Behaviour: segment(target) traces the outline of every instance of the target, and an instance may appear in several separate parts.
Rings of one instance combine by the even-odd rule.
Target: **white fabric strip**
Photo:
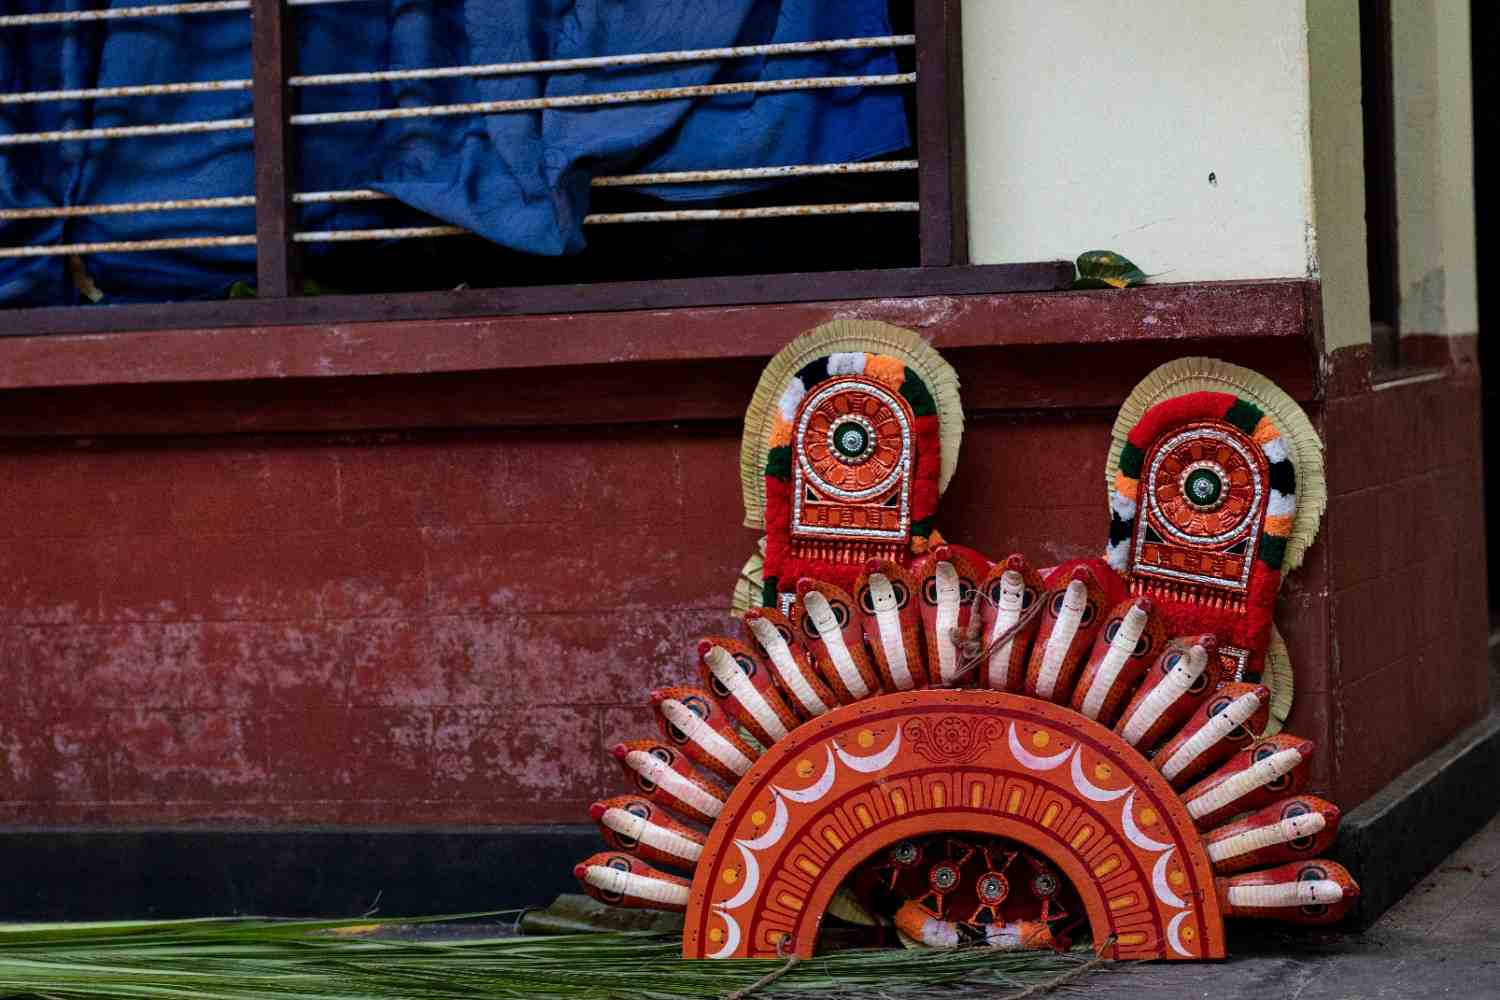
[[[655,755],[639,750],[632,750],[627,755],[624,763],[645,779],[699,812],[711,818],[716,818],[722,810],[724,803],[695,782],[682,775]]]
[[[643,876],[602,865],[588,865],[585,874],[585,882],[607,893],[634,897],[666,905],[686,905],[690,895],[689,887],[659,879]]]
[[[1017,570],[1006,570],[1000,577],[1000,597],[997,605],[996,616],[986,640],[986,645],[992,644],[1001,635],[1015,627],[1020,618],[1025,592],[1024,577]],[[1015,640],[1013,636],[994,649],[989,657],[986,676],[986,685],[993,690],[1004,690],[1009,682],[1009,666]]]
[[[769,657],[781,687],[791,695],[806,714],[815,718],[830,710],[803,676],[788,645],[772,623],[762,618],[753,618],[748,621],[750,630]]]
[[[868,696],[870,692],[854,662],[844,639],[841,628],[826,597],[817,591],[811,590],[804,596],[804,602],[812,621],[841,680],[856,700]]]
[[[794,376],[790,381],[780,398],[778,404],[782,417],[789,422],[794,419],[798,407],[806,392],[806,388],[800,379]]]
[[[1117,632],[1095,672],[1089,689],[1082,704],[1082,714],[1096,721],[1107,696],[1144,632],[1149,616],[1137,603],[1127,611]]]
[[[1248,692],[1235,699],[1182,744],[1160,768],[1162,774],[1170,781],[1175,779],[1205,752],[1225,738],[1229,733],[1246,722],[1260,707],[1260,698],[1253,692]]]
[[[1087,588],[1081,580],[1072,580],[1065,591],[1062,606],[1044,649],[1043,659],[1037,678],[1037,697],[1047,700],[1052,700],[1057,680],[1069,649],[1078,632],[1087,602]]]
[[[663,716],[694,744],[737,775],[741,776],[752,767],[753,761],[683,703],[675,699],[666,699],[660,705]]]
[[[1215,862],[1224,861],[1270,847],[1315,835],[1325,828],[1326,821],[1322,813],[1310,812],[1283,819],[1278,822],[1248,830],[1208,843],[1207,848],[1211,860]]]
[[[830,375],[860,375],[864,373],[866,362],[866,355],[862,352],[836,352],[829,355],[827,361],[827,367]]]
[[[1256,789],[1288,773],[1304,760],[1296,748],[1288,748],[1260,760],[1187,803],[1188,812],[1195,820],[1217,811]]]
[[[696,863],[702,855],[702,845],[676,832],[651,822],[646,818],[617,807],[611,807],[604,812],[601,821],[607,828],[626,838],[654,848],[689,863]]]
[[[704,661],[712,674],[746,710],[775,742],[787,736],[787,732],[780,718],[729,653],[721,646],[712,646],[704,656]]]
[[[1133,711],[1122,730],[1122,736],[1131,746],[1136,746],[1167,709],[1190,689],[1206,667],[1207,659],[1206,649],[1196,643],[1181,657],[1169,673]]]
[[[881,573],[872,573],[868,579],[880,643],[896,689],[904,691],[913,688],[915,684],[908,664],[897,601],[893,588],[888,577]]]
[[[1284,438],[1277,436],[1264,442],[1261,447],[1269,462],[1273,463],[1289,459],[1289,453]]]
[[[1127,572],[1128,564],[1129,540],[1124,539],[1116,543],[1108,545],[1106,551],[1106,559],[1111,568],[1121,573]]]
[[[1264,885],[1244,886],[1233,886],[1228,889],[1227,898],[1231,906],[1250,909],[1294,907],[1332,904],[1340,901],[1344,895],[1341,885],[1336,881],[1324,879]]]

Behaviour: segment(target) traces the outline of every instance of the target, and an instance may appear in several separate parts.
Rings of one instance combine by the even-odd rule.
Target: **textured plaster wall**
[[[1165,281],[1309,276],[1314,271],[1306,0],[1230,4],[1175,0],[1153,3],[1058,3],[1053,0],[969,0],[963,4],[966,113],[972,254],[977,263],[1073,257],[1085,249],[1116,248]]]

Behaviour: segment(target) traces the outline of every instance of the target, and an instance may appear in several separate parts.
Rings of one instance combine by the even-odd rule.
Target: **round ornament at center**
[[[1224,481],[1219,471],[1209,466],[1200,466],[1189,471],[1184,478],[1182,487],[1184,496],[1189,504],[1199,509],[1212,509],[1218,506],[1224,495]]]
[[[829,442],[831,449],[841,462],[852,465],[862,463],[868,459],[874,450],[876,441],[873,429],[866,421],[847,416],[838,422],[830,429]]]

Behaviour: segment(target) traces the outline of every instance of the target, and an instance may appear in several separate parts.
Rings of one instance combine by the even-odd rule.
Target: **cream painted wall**
[[[1120,250],[1161,282],[1310,275],[1317,269],[1312,220],[1306,0],[1105,2],[1094,0],[965,0],[963,5],[966,119],[972,257],[981,263],[1073,257],[1086,249]]]
[[[1308,6],[1309,92],[1314,193],[1314,225],[1317,253],[1312,271],[1321,279],[1325,347],[1327,351],[1370,343],[1371,335],[1366,235],[1358,0],[1310,0]]]
[[[1392,37],[1397,177],[1397,216],[1402,333],[1462,334],[1478,332],[1474,242],[1472,102],[1468,0],[1402,0],[1392,4]]]
[[[1147,4],[1094,0],[963,0],[971,254],[978,264],[1069,257],[1088,249],[1118,249],[1162,282],[1313,276],[1322,281],[1325,342],[1329,350],[1369,342],[1358,1],[1354,0],[1260,0],[1256,3],[1161,0]],[[1474,254],[1471,81],[1467,0],[1395,0],[1393,11],[1402,331],[1464,333],[1477,331]]]

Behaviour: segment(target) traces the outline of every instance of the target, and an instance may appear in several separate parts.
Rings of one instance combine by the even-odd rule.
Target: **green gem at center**
[[[838,426],[833,435],[833,445],[840,455],[847,459],[855,459],[861,457],[866,453],[868,445],[868,433],[865,428],[856,423],[848,422]]]
[[[1211,506],[1219,500],[1223,491],[1223,485],[1219,476],[1208,469],[1198,469],[1189,474],[1184,483],[1184,488],[1189,501],[1198,506]]]

